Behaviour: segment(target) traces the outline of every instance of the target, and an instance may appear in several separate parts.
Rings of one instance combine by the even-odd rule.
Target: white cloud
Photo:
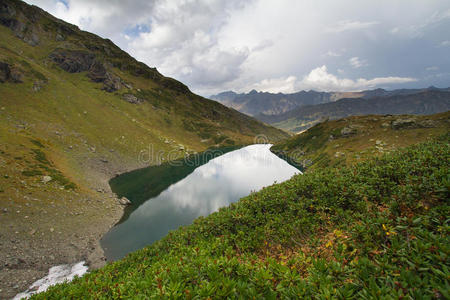
[[[417,81],[417,79],[409,77],[396,77],[392,76],[369,79],[360,78],[356,80],[345,78],[339,78],[335,75],[328,73],[327,67],[324,65],[314,69],[298,83],[298,86],[303,89],[314,89],[324,91],[354,91],[372,88],[380,85],[397,84]]]
[[[294,76],[287,76],[289,77],[284,77],[268,79],[265,79],[257,83],[251,85],[251,87],[247,90],[254,89],[258,91],[262,91],[276,93],[280,92],[283,93],[292,93],[297,91],[298,79]]]
[[[340,57],[341,55],[341,54],[330,50],[328,51],[324,54],[323,55],[323,56],[334,57]]]
[[[179,2],[165,1],[158,3],[154,10],[151,31],[142,33],[129,44],[131,52],[149,64],[156,64],[161,72],[199,87],[210,85],[219,85],[234,79],[240,75],[240,67],[247,58],[249,53],[248,48],[227,47],[220,45],[216,34],[226,23],[228,16],[226,12],[235,8],[239,1],[219,1],[189,1]],[[267,48],[268,43],[260,45]]]
[[[139,60],[159,70],[162,74],[176,78],[189,86],[193,91],[207,95],[225,90],[247,91],[253,87],[277,92],[277,87],[282,91],[299,90],[302,77],[317,66],[326,65],[342,78],[373,78],[380,74],[422,74],[427,66],[439,66],[439,71],[445,73],[450,69],[450,62],[442,48],[450,46],[448,30],[450,12],[447,0],[435,0],[431,1],[413,0],[408,1],[408,14],[404,13],[406,8],[401,0],[356,1],[352,0],[286,0],[282,1],[264,0],[135,0],[131,1],[109,0],[26,0],[83,29],[110,39]],[[448,85],[444,79],[426,81],[426,77],[422,77],[420,83],[403,86]],[[416,38],[408,43],[398,37],[412,37]],[[374,11],[378,12],[374,20]],[[346,57],[349,52],[354,55]]]
[[[369,22],[365,22],[349,20],[343,20],[338,22],[338,23],[331,27],[327,27],[324,31],[331,33],[340,33],[346,31],[357,30],[366,29],[375,25],[379,24],[379,22],[373,22],[375,21]]]
[[[367,60],[362,60],[358,57],[353,57],[349,59],[349,64],[354,68],[358,68],[368,66]]]
[[[295,76],[290,76],[277,78],[265,79],[255,84],[251,85],[251,89],[259,91],[271,92],[275,93],[279,92],[286,93],[292,93],[301,90],[336,91],[357,91],[374,88],[381,85],[392,85],[418,81],[417,79],[409,77],[398,77],[394,76],[380,77],[369,79],[361,78],[354,80],[346,78],[340,78],[333,74],[329,73],[327,67],[324,65],[310,71],[308,75],[304,76],[302,80],[300,80]]]

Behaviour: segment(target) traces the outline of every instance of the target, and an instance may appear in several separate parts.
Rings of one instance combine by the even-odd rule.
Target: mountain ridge
[[[450,110],[450,92],[445,89],[440,90],[432,89],[427,89],[416,92],[409,92],[409,91],[387,96],[380,96],[368,98],[345,98],[332,102],[314,105],[303,106],[279,115],[265,115],[261,114],[256,117],[262,121],[293,132],[298,132],[304,130],[325,119],[337,119],[345,117],[372,114],[390,114],[397,115],[404,114],[427,115],[443,112]]]
[[[376,97],[387,97],[397,95],[406,95],[413,94],[428,90],[450,91],[450,88],[443,88],[441,89],[431,86],[427,88],[386,90],[379,88],[372,90],[367,90],[355,92],[321,92],[312,90],[306,91],[301,91],[287,94],[281,93],[257,92],[255,89],[248,93],[236,93],[232,91],[223,92],[215,95],[211,95],[209,98],[217,101],[225,105],[236,109],[242,112],[257,118],[261,115],[279,115],[306,105],[310,105],[321,104],[335,101],[346,98],[361,98],[366,99]]]

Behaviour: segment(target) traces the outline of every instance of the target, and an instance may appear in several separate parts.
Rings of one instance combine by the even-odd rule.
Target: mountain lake
[[[297,169],[271,152],[269,144],[257,144],[239,148],[226,148],[204,152],[185,159],[133,171],[114,178],[110,181],[111,189],[120,197],[126,196],[133,203],[127,207],[121,220],[102,238],[101,243],[108,261],[113,261],[121,258],[129,253],[149,245],[167,235],[169,231],[174,230],[182,226],[191,224],[197,217],[206,216],[248,195],[253,191],[257,191],[276,182],[282,182],[301,172]]]

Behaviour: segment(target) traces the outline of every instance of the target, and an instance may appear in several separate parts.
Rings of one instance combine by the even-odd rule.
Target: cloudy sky
[[[162,74],[176,78],[189,86],[193,91],[205,96],[227,90],[246,92],[252,90],[278,92],[293,92],[301,90],[349,91],[380,87],[390,89],[407,87],[450,86],[450,0],[246,0],[74,0],[25,0],[29,3],[37,5],[54,15],[78,26],[82,29],[110,39],[139,60],[159,70]]]

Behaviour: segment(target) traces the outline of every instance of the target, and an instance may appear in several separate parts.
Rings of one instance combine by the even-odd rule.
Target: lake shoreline
[[[47,275],[50,268],[59,265],[76,263],[85,260],[90,272],[105,265],[106,261],[104,251],[100,243],[101,238],[118,222],[123,215],[124,209],[111,192],[99,193],[95,191],[89,191],[82,193],[67,191],[67,199],[74,202],[81,202],[78,212],[67,215],[65,206],[46,207],[46,215],[35,214],[32,209],[24,206],[18,207],[12,203],[1,212],[0,224],[5,229],[0,232],[1,239],[0,246],[0,259],[2,263],[0,267],[0,299],[10,299],[29,288],[31,284]]]
[[[167,235],[169,231],[191,224],[197,217],[209,215],[220,208],[225,207],[254,191],[277,182],[283,181],[298,173],[303,173],[270,151],[271,144],[253,144],[226,152],[221,155],[205,158],[203,153],[198,154],[200,163],[192,164],[186,159],[180,164],[170,164],[154,166],[129,172],[114,178],[110,182],[111,189],[120,197],[124,196],[130,200],[132,205],[126,207],[124,216],[117,225],[110,230],[102,239],[101,243],[108,261],[114,261],[123,257],[127,254],[148,246]]]

